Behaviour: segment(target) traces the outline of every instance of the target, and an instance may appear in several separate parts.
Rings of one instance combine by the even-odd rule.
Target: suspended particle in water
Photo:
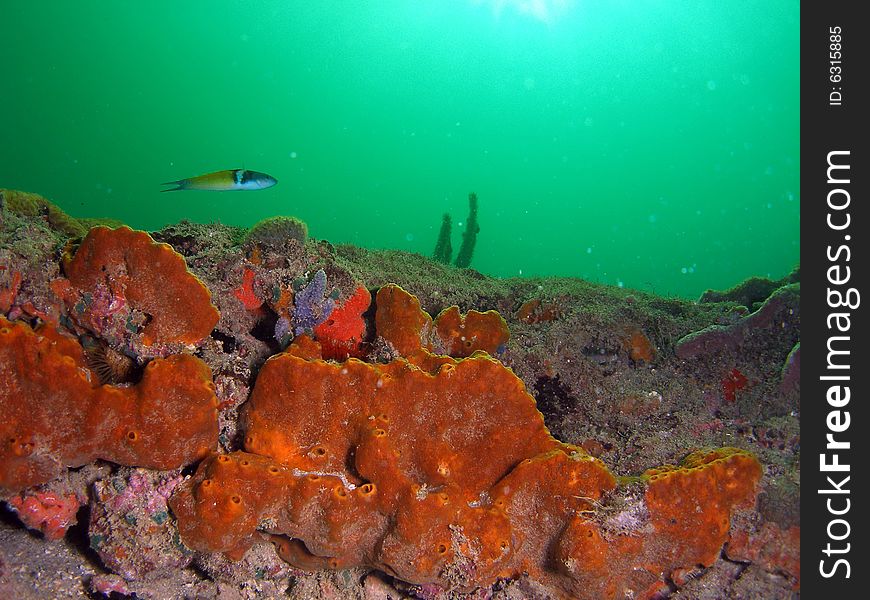
[[[410,242],[414,240],[414,236],[413,233],[409,233],[411,232],[407,233],[405,237],[406,241]]]
[[[293,151],[289,153],[289,155],[291,159],[296,159],[298,156],[297,152]]]
[[[708,80],[706,84],[707,89],[710,91],[714,91],[717,89],[717,85],[716,81],[712,80]]]

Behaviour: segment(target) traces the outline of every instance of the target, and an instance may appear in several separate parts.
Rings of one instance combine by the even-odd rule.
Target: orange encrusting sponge
[[[673,570],[710,563],[728,537],[728,520],[734,507],[754,500],[760,468],[755,458],[741,450],[725,449],[690,457],[683,466],[645,474],[637,481],[647,486],[642,522],[623,532],[608,525],[603,505],[618,483],[604,464],[577,447],[553,439],[522,382],[508,369],[482,352],[463,359],[432,355],[421,348],[408,360],[399,358],[382,365],[352,359],[339,364],[317,358],[315,345],[296,353],[293,343],[287,352],[269,359],[260,372],[246,410],[245,452],[207,457],[194,477],[181,486],[171,502],[183,541],[199,551],[221,551],[238,558],[265,532],[287,562],[304,569],[362,566],[380,569],[408,582],[464,589],[490,585],[497,579],[526,573],[573,598],[618,598],[633,589],[638,598],[652,596]]]
[[[420,350],[434,351],[457,358],[467,357],[480,350],[495,356],[508,341],[510,336],[507,324],[498,312],[492,310],[484,312],[471,310],[463,316],[456,305],[450,306],[441,311],[434,320],[422,308],[418,298],[397,285],[390,284],[380,288],[376,296],[376,326],[378,335],[391,344],[402,357],[409,357]]]
[[[71,309],[75,306],[84,307],[84,315],[73,314],[74,318],[98,318],[103,315],[89,315],[88,296],[100,285],[135,309],[149,315],[150,319],[144,327],[141,338],[146,345],[175,343],[195,344],[211,333],[219,318],[219,313],[211,301],[211,295],[207,287],[188,270],[184,258],[167,244],[155,242],[148,233],[124,227],[115,229],[99,226],[91,229],[73,256],[64,256],[64,270],[69,284],[60,279],[54,286]]]
[[[100,385],[98,378],[88,369],[80,343],[46,324],[34,330],[22,323],[13,323],[0,316],[0,415],[0,495],[7,495],[46,482],[59,475],[68,467],[76,467],[101,459],[126,465],[160,469],[174,469],[204,457],[216,448],[218,431],[216,398],[209,368],[197,357],[181,355],[150,361],[139,384],[128,387]]]

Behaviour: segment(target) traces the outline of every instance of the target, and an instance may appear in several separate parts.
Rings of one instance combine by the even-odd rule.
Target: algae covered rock
[[[780,288],[800,281],[800,265],[797,265],[789,274],[779,280],[772,280],[766,277],[751,277],[736,285],[728,290],[720,291],[708,289],[700,297],[699,302],[736,302],[753,310],[757,309],[764,301]]]
[[[261,221],[253,226],[245,237],[244,241],[245,245],[251,248],[258,246],[262,249],[266,249],[279,252],[289,240],[297,240],[301,245],[305,243],[308,233],[306,223],[294,217],[284,216],[276,216]]]
[[[177,485],[184,479],[177,471],[163,472],[122,467],[114,475],[94,482],[89,513],[88,536],[90,549],[94,550],[108,569],[129,581],[170,576],[174,569],[186,567],[194,555],[181,544],[175,522],[170,516],[167,503]]]
[[[0,189],[0,206],[19,215],[32,217],[43,216],[53,230],[61,232],[70,237],[83,237],[87,231],[87,227],[74,218],[68,215],[54,204],[38,194],[8,189]]]

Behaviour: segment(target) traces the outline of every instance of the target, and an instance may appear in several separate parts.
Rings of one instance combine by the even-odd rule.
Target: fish
[[[161,183],[161,185],[173,185],[177,187],[161,190],[161,192],[188,190],[229,191],[257,190],[271,187],[277,184],[277,180],[268,174],[244,169],[234,169],[214,172],[185,179]]]

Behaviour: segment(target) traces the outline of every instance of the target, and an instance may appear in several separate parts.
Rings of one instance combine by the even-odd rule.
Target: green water
[[[245,2],[152,0],[148,2],[87,1],[4,2],[0,12],[0,186],[39,192],[75,216],[109,216],[148,230],[182,219],[248,225],[274,214],[294,214],[308,223],[313,237],[377,248],[391,248],[431,254],[444,211],[454,215],[454,252],[458,249],[471,190],[480,198],[480,232],[472,267],[495,276],[563,275],[694,298],[706,288],[725,288],[751,275],[784,276],[799,258],[799,6],[797,1],[343,0]],[[161,182],[239,166],[278,177],[278,186],[257,192],[159,192]]]

